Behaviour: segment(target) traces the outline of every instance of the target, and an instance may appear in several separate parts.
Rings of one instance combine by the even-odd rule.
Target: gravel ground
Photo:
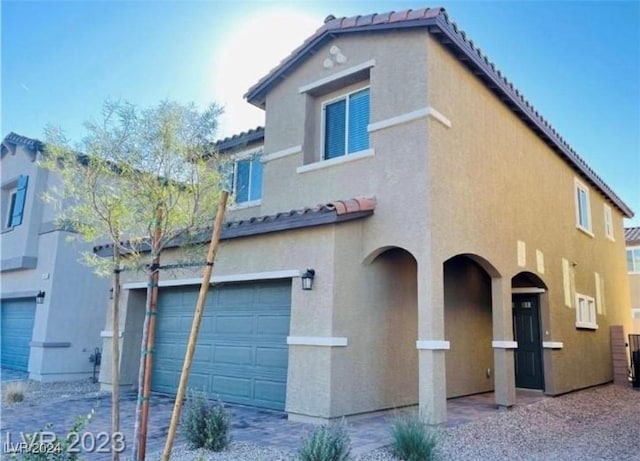
[[[486,461],[501,460],[554,461],[576,460],[640,460],[640,391],[608,385],[542,401],[486,417],[471,423],[453,428],[440,429],[440,440],[435,461],[478,460]],[[230,449],[221,453],[188,450],[183,446],[175,447],[172,456],[172,461],[291,461],[296,459],[296,453],[242,443],[232,443]],[[31,381],[25,382],[28,401],[32,403],[70,400],[74,397],[100,396],[99,385],[84,380],[73,382],[49,383],[43,384]],[[383,448],[354,458],[354,461],[396,461],[389,449]],[[149,454],[147,460],[154,461],[160,460],[160,452]]]
[[[440,439],[435,461],[492,461],[517,460],[538,461],[601,460],[640,460],[640,391],[609,385],[541,401],[530,405],[499,413],[465,425],[441,430]],[[231,449],[221,453],[188,450],[183,447],[176,448],[172,455],[172,461],[288,461],[296,459],[295,453],[262,448],[249,444],[232,444]],[[386,447],[355,458],[356,461],[398,461]],[[148,459],[155,461],[160,460],[160,453],[155,453]]]
[[[20,381],[19,385],[23,386],[25,398],[24,401],[32,404],[47,403],[55,401],[63,401],[78,397],[95,397],[109,394],[100,391],[100,383],[94,383],[89,379],[82,380],[44,383],[30,380]],[[2,382],[2,394],[4,399],[5,389],[9,386],[15,386],[16,382]],[[8,404],[3,399],[3,405]]]

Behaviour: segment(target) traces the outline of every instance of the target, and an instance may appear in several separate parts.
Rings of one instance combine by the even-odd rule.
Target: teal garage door
[[[1,367],[21,371],[28,371],[29,356],[34,324],[36,303],[34,298],[28,298],[24,299],[18,299],[4,300],[0,301],[0,357]]]
[[[291,280],[265,282],[218,285],[209,291],[190,375],[189,388],[203,391],[211,397],[227,402],[278,410],[284,410],[288,361],[288,347],[285,340],[289,332],[291,295]],[[171,288],[161,288],[159,299],[152,383],[152,389],[157,392],[175,394],[177,389],[199,290],[199,286]]]

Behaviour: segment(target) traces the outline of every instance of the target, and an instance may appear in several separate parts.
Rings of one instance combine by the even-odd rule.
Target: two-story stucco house
[[[110,280],[100,279],[79,262],[80,252],[92,249],[91,245],[68,241],[69,232],[56,226],[54,205],[43,202],[42,196],[56,181],[56,176],[37,164],[45,146],[37,140],[11,133],[1,142],[1,231],[0,333],[1,337],[0,352],[2,368],[28,372],[31,379],[45,381],[77,379],[91,376],[94,368],[89,358],[101,344],[100,332],[103,326]]]
[[[323,26],[246,93],[248,102],[266,111],[266,126],[222,141],[218,147],[235,155],[235,203],[228,214],[189,384],[231,402],[285,410],[292,419],[317,421],[417,404],[435,422],[445,421],[447,398],[495,390],[495,404],[508,407],[517,403],[516,388],[533,389],[552,396],[613,380],[609,327],[622,324],[628,332],[631,323],[622,220],[633,211],[601,180],[439,8],[343,18],[329,17]],[[153,386],[156,391],[175,393],[200,280],[200,270],[185,270],[161,281]],[[123,286],[122,384],[134,385],[138,363],[146,281],[130,278]],[[313,268],[312,289],[304,289],[300,280]],[[164,262],[180,259],[181,248],[167,251]],[[109,387],[109,369],[104,369],[100,380]],[[95,249],[108,257],[109,246]]]
[[[633,321],[633,329],[632,333],[640,334],[640,227],[625,228],[625,233],[627,264],[629,279],[631,298],[631,305]]]

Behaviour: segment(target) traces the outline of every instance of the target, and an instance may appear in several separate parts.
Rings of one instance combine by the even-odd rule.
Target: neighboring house
[[[629,275],[629,279],[631,299],[631,308],[633,320],[633,331],[630,333],[640,334],[640,227],[625,228],[626,253],[627,259],[627,267]]]
[[[37,162],[44,149],[42,142],[11,133],[1,143],[1,258],[0,355],[2,368],[28,372],[31,379],[45,381],[77,379],[91,376],[94,368],[89,358],[101,344],[100,332],[106,309],[109,281],[95,276],[90,269],[78,262],[81,251],[91,250],[91,245],[68,241],[69,232],[56,226],[54,205],[43,202],[42,195],[57,182],[54,174],[39,166]]]
[[[317,421],[417,404],[435,422],[445,421],[447,398],[495,390],[495,403],[506,408],[516,403],[516,387],[555,395],[612,381],[610,325],[630,326],[628,287],[624,257],[623,218],[634,214],[448,18],[442,9],[426,9],[339,19],[332,18],[245,94],[249,102],[267,111],[266,126],[219,142],[219,148],[235,154],[235,203],[227,216],[189,384],[227,401],[286,411],[291,419]],[[202,271],[185,269],[161,280],[152,388],[175,394]],[[122,304],[122,385],[135,386],[144,313],[146,280],[125,274]],[[309,267],[315,271],[312,290],[302,290],[301,277]],[[184,251],[177,247],[164,253],[163,262],[179,260]],[[110,370],[105,367],[100,378],[105,388],[109,388]],[[111,255],[110,245],[95,248],[99,255]],[[104,351],[110,351],[111,339],[106,337]]]

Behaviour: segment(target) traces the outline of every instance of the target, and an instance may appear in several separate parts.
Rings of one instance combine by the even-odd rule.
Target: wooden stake
[[[205,303],[208,292],[216,254],[220,237],[228,195],[228,191],[222,191],[215,220],[203,275],[202,281],[196,306],[190,334],[176,397],[166,441],[162,457],[162,461],[169,461],[180,415],[193,357],[195,350]]]
[[[120,356],[119,302],[120,298],[120,250],[117,242],[114,246],[114,265],[112,295],[113,300],[112,311],[113,316],[112,321],[112,329],[113,333],[112,346],[112,398],[111,419],[112,425],[111,429],[113,435],[120,431],[119,387],[120,385],[120,372],[119,368]],[[112,437],[112,461],[119,461],[119,452],[115,449],[116,440]]]
[[[155,329],[157,313],[160,254],[159,250],[162,228],[161,224],[163,217],[163,210],[159,207],[157,210],[153,243],[155,252],[155,256],[152,262],[152,272],[150,276],[151,291],[151,295],[148,324],[148,334],[146,348],[146,353],[144,371],[144,383],[142,395],[142,402],[140,427],[138,449],[138,461],[144,461],[146,456],[146,444],[148,423],[149,407],[149,402],[151,390],[152,367],[153,363],[153,351],[155,340]]]

